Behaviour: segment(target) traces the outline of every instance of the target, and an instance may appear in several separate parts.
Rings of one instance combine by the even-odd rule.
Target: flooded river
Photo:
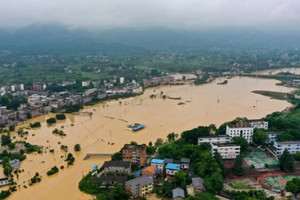
[[[62,200],[66,199],[79,200],[93,199],[92,197],[79,191],[78,184],[83,175],[88,173],[91,169],[92,164],[97,163],[100,167],[104,161],[111,158],[91,158],[82,160],[87,153],[112,153],[118,151],[126,143],[133,141],[144,143],[155,142],[157,138],[165,139],[168,133],[174,132],[179,134],[183,131],[202,125],[216,124],[218,126],[237,117],[260,118],[270,113],[283,110],[290,105],[289,102],[271,99],[267,97],[252,93],[253,90],[266,90],[284,92],[289,92],[293,89],[275,85],[277,80],[235,77],[229,80],[227,85],[217,85],[218,80],[206,85],[196,86],[187,85],[177,86],[165,86],[147,89],[143,95],[118,101],[112,101],[87,108],[86,111],[94,112],[92,116],[68,115],[66,120],[49,127],[45,124],[45,119],[52,115],[42,117],[31,120],[42,122],[42,127],[34,130],[29,130],[27,141],[33,144],[44,145],[44,153],[28,155],[26,160],[21,163],[21,169],[24,169],[17,181],[20,186],[17,191],[11,195],[10,200],[28,199],[35,200]],[[68,154],[60,149],[61,144],[68,146],[69,150],[76,158],[74,165],[67,167],[64,157]],[[125,130],[125,126],[136,122],[145,124],[146,128],[138,132],[132,132]],[[42,176],[42,181],[32,186],[28,186],[28,180],[34,176],[35,172],[39,172]],[[60,170],[58,174],[48,177],[45,172],[55,165],[59,168],[62,164],[66,169]],[[68,136],[62,137],[51,134],[54,128],[62,129]],[[82,150],[78,153],[74,152],[73,148],[76,143],[81,144]],[[160,93],[173,98],[181,98],[180,100],[168,99],[162,99]],[[150,94],[156,94],[156,98],[150,98]],[[54,153],[50,153],[49,149],[54,149]]]

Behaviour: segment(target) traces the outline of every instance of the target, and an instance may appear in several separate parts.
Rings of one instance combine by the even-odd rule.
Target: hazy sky
[[[277,27],[290,26],[294,28],[300,29],[300,0],[0,0],[0,28],[20,27],[36,23],[40,24],[47,23],[57,23],[64,24],[70,27],[91,28],[137,27],[145,27],[158,26],[180,28],[194,28],[209,27],[232,26],[243,26],[258,27],[273,26]]]

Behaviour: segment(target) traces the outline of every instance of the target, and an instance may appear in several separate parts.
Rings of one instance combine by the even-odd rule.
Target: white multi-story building
[[[271,131],[269,132],[265,132],[268,134],[269,138],[270,139],[265,142],[267,144],[273,144],[276,140],[276,136],[281,133],[283,132],[277,132]]]
[[[216,143],[230,143],[232,142],[232,138],[230,136],[226,135],[222,135],[218,136],[210,136],[198,138],[198,144],[205,143],[203,142]]]
[[[236,124],[234,125],[227,125],[226,128],[226,135],[230,136],[231,137],[241,137],[245,138],[248,142],[248,143],[252,143],[252,138],[254,130],[254,128],[249,124]]]
[[[274,145],[275,151],[274,149],[275,154],[280,155],[282,154],[285,149],[286,149],[292,154],[296,154],[294,153],[300,152],[300,141],[292,141],[280,142],[276,142],[275,140]]]
[[[231,159],[236,158],[236,156],[240,154],[240,146],[236,144],[221,144],[211,143],[212,149],[212,153],[219,152],[223,159]]]
[[[263,129],[267,130],[268,128],[268,122],[264,121],[257,119],[259,120],[249,120],[249,123],[251,127],[259,129]]]

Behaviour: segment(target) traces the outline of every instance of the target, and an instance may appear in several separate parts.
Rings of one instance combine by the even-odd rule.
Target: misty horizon
[[[248,27],[262,29],[266,29],[270,28],[277,29],[300,29],[300,13],[298,12],[300,5],[300,1],[291,1],[267,0],[262,2],[257,0],[248,0],[244,1],[234,0],[220,1],[222,0],[204,1],[198,1],[194,0],[184,1],[175,0],[171,1],[140,1],[136,0],[124,1],[117,0],[108,2],[98,1],[93,0],[85,1],[75,0],[60,1],[56,0],[47,2],[35,0],[22,1],[18,0],[1,0],[0,5],[1,10],[0,17],[0,28],[5,29],[17,29],[31,25],[58,24],[73,29],[102,30],[120,28],[129,28],[142,29],[156,27],[184,30],[196,30],[229,27]]]

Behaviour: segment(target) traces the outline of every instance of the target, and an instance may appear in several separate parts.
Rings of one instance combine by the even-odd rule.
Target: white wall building
[[[272,131],[270,132],[265,132],[268,134],[269,138],[269,140],[268,140],[264,143],[269,144],[274,143],[276,140],[276,136],[281,133],[283,132],[276,132]]]
[[[8,185],[9,183],[9,182],[8,178],[0,178],[0,186]]]
[[[300,152],[300,141],[292,141],[280,142],[276,142],[275,140],[274,145],[275,151],[274,149],[275,154],[280,155],[282,154],[285,149],[287,149],[291,154],[295,154],[296,152]]]
[[[216,143],[230,143],[232,142],[232,138],[230,136],[226,135],[222,135],[218,136],[210,136],[198,138],[198,144],[205,143],[203,142]]]
[[[120,77],[120,84],[123,84],[125,80],[124,77]]]
[[[254,128],[249,124],[237,124],[235,125],[227,125],[226,128],[226,135],[229,135],[231,137],[243,137],[249,142],[247,143],[252,143],[252,139]]]
[[[223,159],[231,159],[236,158],[236,156],[240,154],[240,146],[236,144],[221,144],[211,143],[212,149],[212,153],[219,152]]]
[[[260,120],[250,120],[250,124],[249,122],[250,126],[252,126],[254,128],[267,130],[268,128],[268,122]]]

